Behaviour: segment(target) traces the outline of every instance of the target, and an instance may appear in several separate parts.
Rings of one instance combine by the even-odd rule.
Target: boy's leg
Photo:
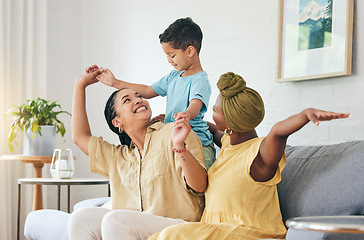
[[[205,166],[207,170],[210,168],[215,161],[216,159],[216,150],[214,146],[214,145],[213,141],[212,143],[206,146],[203,146],[204,155],[205,161]]]
[[[106,214],[102,221],[101,229],[103,240],[110,240],[123,239],[127,240],[142,239],[140,240],[146,239],[153,234],[161,231],[165,228],[169,226],[185,222],[184,220],[178,219],[167,218],[146,213],[142,212],[127,210],[115,210]]]
[[[71,214],[68,225],[69,229],[69,240],[102,240],[101,233],[101,223],[103,218],[107,213],[111,211],[111,210],[105,208],[99,207],[82,207]]]

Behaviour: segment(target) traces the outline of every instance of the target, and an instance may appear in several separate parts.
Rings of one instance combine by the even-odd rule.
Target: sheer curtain
[[[46,71],[46,42],[47,38],[46,31],[46,11],[47,9],[46,0],[0,0],[0,155],[10,154],[7,145],[8,128],[11,122],[11,116],[3,117],[6,111],[12,106],[24,103],[26,99],[32,99],[39,96],[46,97],[47,90]],[[1,239],[16,239],[17,195],[17,179],[24,177],[33,177],[33,169],[32,165],[14,161],[0,161],[0,227]],[[22,192],[21,235],[22,236],[24,220],[27,212],[31,211],[32,193],[32,188],[24,187]],[[16,139],[18,144],[15,148],[15,153],[22,154],[22,135]]]

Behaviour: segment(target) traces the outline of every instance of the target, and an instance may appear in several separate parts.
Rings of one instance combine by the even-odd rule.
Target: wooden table
[[[34,177],[37,178],[41,178],[42,176],[42,169],[45,163],[51,163],[52,161],[52,156],[34,156],[12,155],[2,155],[1,157],[0,155],[0,160],[16,160],[21,161],[25,163],[32,163],[34,168]],[[36,210],[43,209],[42,189],[42,185],[34,185],[33,200],[33,211]]]

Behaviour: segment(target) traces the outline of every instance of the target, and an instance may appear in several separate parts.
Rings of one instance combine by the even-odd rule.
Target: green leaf
[[[13,147],[11,143],[15,137],[15,127],[13,126],[14,127],[10,127],[9,131],[8,140],[8,145],[10,152],[13,152]]]
[[[38,130],[39,133],[38,126],[38,119],[35,117],[31,119],[31,127],[32,135],[31,139],[33,139],[36,131]]]
[[[8,147],[10,152],[11,152],[15,151],[13,149],[13,147],[10,140],[9,142],[8,140]]]
[[[62,137],[65,135],[65,131],[66,131],[63,123],[61,122],[60,124],[59,131]]]
[[[54,125],[58,131],[63,137],[66,131],[64,125],[57,117],[57,115],[63,113],[68,114],[70,117],[71,115],[68,111],[63,111],[60,105],[57,101],[51,100],[46,100],[39,97],[35,100],[26,100],[24,104],[15,105],[7,111],[5,115],[9,114],[13,116],[12,122],[9,128],[8,145],[11,150],[13,149],[11,143],[14,139],[16,134],[16,129],[20,129],[23,131],[27,131],[30,127],[32,131],[32,139],[36,131],[41,135],[41,125]],[[59,111],[55,110],[57,108],[61,109]]]

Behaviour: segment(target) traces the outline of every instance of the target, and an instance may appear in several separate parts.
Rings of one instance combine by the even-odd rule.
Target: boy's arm
[[[209,131],[212,133],[213,137],[213,141],[217,146],[221,148],[221,138],[222,138],[224,134],[225,133],[217,129],[216,125],[212,123],[207,121],[207,125],[209,126]]]
[[[186,117],[190,120],[194,119],[199,113],[203,105],[202,101],[198,99],[192,99],[188,107],[185,111],[179,113],[186,113],[187,115]],[[175,119],[178,113],[175,113],[174,116]]]
[[[197,99],[192,99],[190,102],[190,103],[187,109],[186,108],[186,112],[188,112],[190,116],[190,119],[194,119],[199,113],[200,112],[202,107],[203,107],[203,102],[201,100]]]
[[[254,180],[263,182],[269,180],[274,177],[278,164],[284,153],[288,136],[299,130],[309,122],[312,121],[315,125],[319,125],[319,121],[328,121],[334,119],[348,118],[349,114],[330,112],[309,108],[301,112],[275,124],[267,136],[262,142],[257,156],[251,165],[250,174]]]
[[[151,86],[140,84],[131,83],[124,81],[116,79],[112,72],[108,69],[104,69],[102,68],[100,69],[100,73],[96,78],[97,80],[108,86],[118,89],[126,88],[131,89],[137,92],[143,96],[143,98],[149,99],[158,96],[158,95]]]

